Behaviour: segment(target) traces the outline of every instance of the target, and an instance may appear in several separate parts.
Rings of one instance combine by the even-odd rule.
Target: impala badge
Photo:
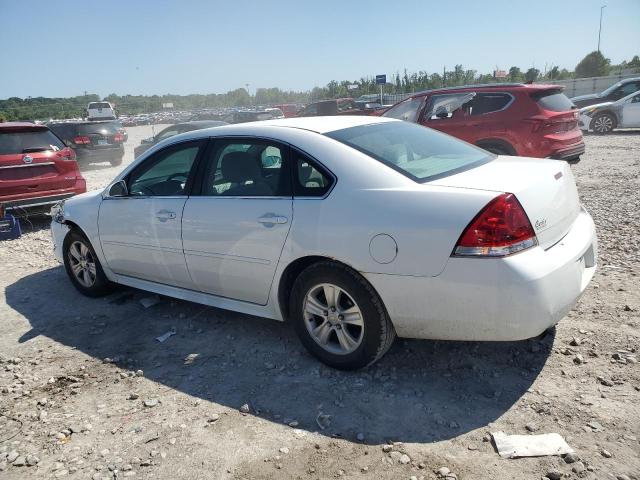
[[[542,219],[540,220],[536,220],[535,224],[535,228],[538,230],[540,230],[546,227],[547,221],[546,219]]]
[[[557,181],[559,179],[563,176],[562,172],[557,172],[554,176],[554,177]]]
[[[22,159],[25,164],[31,164],[33,160],[32,156],[26,155]]]

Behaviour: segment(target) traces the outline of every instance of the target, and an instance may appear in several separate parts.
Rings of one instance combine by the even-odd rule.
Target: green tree
[[[593,51],[585,56],[576,66],[575,71],[575,77],[578,78],[604,76],[609,73],[610,64],[610,60],[604,57],[600,51]]]
[[[533,82],[537,80],[539,76],[540,72],[539,70],[534,67],[530,67],[527,71],[524,76],[525,80],[528,82]]]
[[[524,78],[524,77],[519,67],[515,66],[511,66],[508,73],[508,77],[511,82],[522,82]]]

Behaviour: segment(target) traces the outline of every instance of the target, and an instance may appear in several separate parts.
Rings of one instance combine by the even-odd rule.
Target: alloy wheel
[[[77,281],[84,287],[89,288],[93,286],[96,280],[96,262],[88,246],[80,241],[75,241],[69,246],[68,255],[69,263],[72,272]]]
[[[607,115],[603,115],[596,118],[594,122],[594,130],[599,133],[606,133],[610,132],[613,128],[613,119]]]
[[[305,296],[303,311],[305,325],[309,333],[316,343],[331,354],[346,355],[354,352],[361,344],[364,337],[364,320],[361,310],[349,293],[336,285],[328,283],[324,283],[312,287]]]

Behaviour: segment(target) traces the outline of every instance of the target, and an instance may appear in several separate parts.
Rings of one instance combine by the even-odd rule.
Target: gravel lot
[[[586,137],[587,153],[574,168],[582,199],[597,223],[600,246],[598,273],[578,305],[558,326],[555,335],[523,342],[485,343],[401,340],[375,367],[351,374],[327,369],[309,356],[286,325],[167,298],[146,309],[139,301],[150,295],[124,288],[103,299],[83,298],[73,289],[62,268],[53,260],[47,222],[38,220],[25,224],[22,239],[0,243],[0,478],[7,479],[70,477],[75,478],[268,479],[372,478],[391,479],[538,479],[543,478],[640,479],[640,372],[637,361],[640,344],[640,212],[640,131]],[[487,433],[500,430],[512,434],[559,432],[575,450],[579,458],[544,457],[506,460],[498,456]],[[83,166],[90,188],[104,187],[120,167],[105,165]],[[132,160],[133,146],[150,134],[151,127],[130,128],[125,165]],[[173,329],[177,333],[161,344],[154,338]]]

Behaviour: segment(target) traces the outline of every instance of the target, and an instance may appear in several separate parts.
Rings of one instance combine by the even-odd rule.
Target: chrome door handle
[[[161,221],[164,222],[171,219],[175,219],[176,217],[176,213],[171,211],[165,210],[161,210],[156,213],[156,218]]]
[[[288,218],[284,216],[280,216],[272,214],[267,214],[257,219],[258,222],[264,224],[285,224],[288,222]]]

